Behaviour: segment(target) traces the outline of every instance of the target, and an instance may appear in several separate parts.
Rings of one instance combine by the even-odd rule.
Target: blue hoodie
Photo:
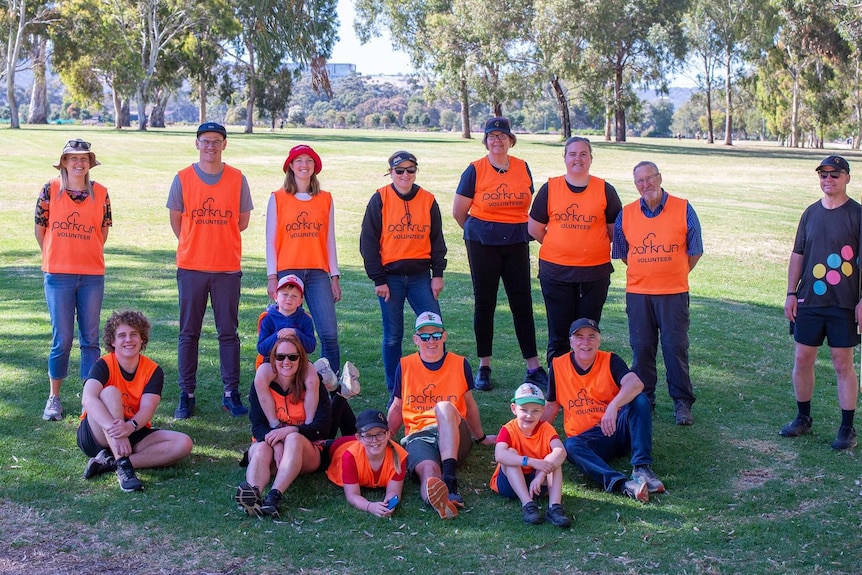
[[[284,328],[294,328],[297,333],[297,337],[309,355],[316,349],[316,342],[312,318],[300,305],[294,313],[287,316],[283,315],[279,310],[276,304],[270,304],[266,310],[266,314],[259,324],[257,350],[263,357],[268,359],[270,353],[278,338],[278,332]]]

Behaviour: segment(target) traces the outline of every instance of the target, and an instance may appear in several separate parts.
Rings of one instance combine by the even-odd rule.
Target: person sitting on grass
[[[289,274],[280,279],[277,286],[275,299],[277,303],[269,305],[259,321],[257,350],[261,358],[258,363],[258,368],[263,362],[262,358],[269,356],[276,341],[280,338],[295,336],[303,346],[307,354],[313,353],[316,347],[313,322],[310,316],[302,307],[304,296],[304,283],[297,275]],[[331,413],[331,424],[325,438],[334,439],[339,429],[344,436],[353,436],[356,431],[356,418],[344,395],[340,392],[341,386],[327,359],[322,357],[313,364],[317,373],[323,380],[330,395]],[[267,390],[268,382],[261,380],[257,392],[262,406],[274,407]],[[349,372],[349,366],[345,366],[345,373]]]
[[[471,452],[473,437],[477,443],[492,445],[496,438],[483,433],[478,407],[472,393],[474,385],[471,370],[466,358],[446,351],[447,332],[438,313],[425,311],[416,318],[413,340],[419,351],[402,359],[396,371],[395,385],[388,414],[389,432],[394,434],[404,425],[405,435],[401,442],[408,454],[408,471],[419,480],[421,498],[431,505],[444,520],[456,517],[464,502],[459,492],[456,471],[458,462],[464,460]]]
[[[568,460],[609,493],[618,493],[645,503],[649,501],[649,493],[662,492],[666,489],[652,469],[652,421],[651,404],[643,390],[644,384],[617,354],[600,350],[601,332],[597,323],[590,318],[580,318],[572,323],[569,330],[571,352],[552,361],[546,405],[543,420],[552,424],[562,406],[564,428],[568,437],[564,443]],[[630,480],[622,473],[611,468],[607,461],[629,453],[634,469]]]
[[[497,436],[495,454],[497,465],[490,482],[491,489],[503,496],[512,499],[518,498],[522,505],[522,518],[525,523],[535,525],[542,523],[543,519],[533,498],[547,494],[550,500],[544,519],[556,526],[566,529],[572,525],[561,503],[563,474],[561,466],[566,456],[565,448],[553,426],[541,420],[546,402],[542,391],[532,383],[523,383],[515,392],[510,405],[514,418],[503,426]]]
[[[109,353],[98,359],[91,369],[83,388],[81,421],[77,431],[77,442],[80,449],[90,457],[83,474],[84,480],[115,470],[121,487],[124,492],[141,491],[144,486],[135,473],[135,469],[169,466],[189,455],[193,447],[190,437],[180,432],[153,428],[151,421],[160,402],[164,381],[164,374],[161,367],[143,354],[149,340],[150,324],[144,314],[138,311],[113,312],[104,325],[103,342]]]
[[[358,433],[354,436],[345,436],[334,441],[329,448],[330,462],[326,473],[331,482],[343,487],[346,499],[353,507],[379,517],[390,517],[398,503],[407,471],[407,452],[391,438],[386,417],[382,412],[372,409],[366,409],[360,413],[356,421]],[[382,501],[371,501],[362,495],[360,487],[371,488],[385,488],[385,495]]]
[[[258,368],[249,396],[251,425],[253,441],[248,453],[249,462],[246,471],[246,480],[236,488],[235,501],[250,515],[279,517],[279,507],[285,491],[299,475],[314,472],[320,467],[322,442],[329,427],[330,419],[328,394],[308,359],[304,347],[294,335],[278,339],[269,356],[269,361]],[[267,486],[274,472],[275,477],[265,498],[261,500],[261,488]],[[269,400],[265,406],[260,400],[260,395],[267,395]]]

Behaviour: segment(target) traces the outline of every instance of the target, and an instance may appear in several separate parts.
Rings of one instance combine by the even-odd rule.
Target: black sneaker
[[[279,509],[278,507],[283,499],[283,495],[278,489],[270,489],[265,498],[262,505],[259,507],[263,515],[270,516],[276,518],[280,517]]]
[[[456,477],[444,477],[443,480],[446,485],[449,492],[448,498],[453,504],[459,508],[463,508],[465,505],[464,500],[459,491],[458,486],[458,482]]]
[[[117,471],[117,464],[115,459],[110,451],[106,449],[102,449],[95,457],[90,458],[83,473],[83,479],[89,479],[105,473]]]
[[[524,523],[532,525],[537,525],[543,522],[542,516],[540,514],[539,509],[536,503],[531,501],[522,506],[522,518]]]
[[[833,449],[840,450],[853,449],[857,444],[857,435],[854,427],[841,425],[836,438],[831,445]]]
[[[682,400],[674,400],[674,416],[676,425],[689,426],[693,424],[693,417],[691,411],[691,405]]]
[[[793,421],[786,425],[780,430],[779,435],[786,437],[795,437],[812,432],[812,418],[809,416],[798,415]]]
[[[632,475],[632,479],[641,480],[647,485],[649,493],[661,493],[665,491],[665,487],[663,483],[656,475],[650,465],[639,465],[634,468]]]
[[[125,492],[142,491],[144,487],[142,483],[136,475],[133,467],[129,459],[125,457],[116,462],[116,471],[120,487]]]
[[[491,370],[490,366],[480,366],[479,370],[475,378],[474,387],[480,391],[490,391],[493,389],[493,385],[491,381]]]
[[[190,396],[185,392],[181,392],[178,406],[174,414],[174,419],[187,419],[192,416],[195,408],[195,396]]]
[[[239,391],[237,390],[232,390],[229,396],[223,396],[222,407],[226,410],[234,417],[239,417],[248,413],[248,409],[242,404]]]
[[[248,515],[260,518],[263,514],[261,507],[261,498],[259,489],[255,486],[250,485],[248,482],[243,482],[236,488],[235,497],[235,501]]]
[[[569,528],[572,524],[561,504],[553,504],[546,510],[545,517],[546,520],[553,525],[562,528]]]
[[[543,392],[547,391],[548,383],[548,376],[544,368],[540,366],[536,371],[532,373],[528,370],[525,375],[524,380],[525,383],[531,383],[540,388]]]

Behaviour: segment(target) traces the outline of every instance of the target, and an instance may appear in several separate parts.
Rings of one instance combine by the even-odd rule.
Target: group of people
[[[362,224],[360,251],[379,300],[383,325],[382,354],[389,404],[387,414],[369,409],[355,417],[345,399],[356,392],[355,368],[346,361],[340,380],[334,371],[341,363],[335,305],[341,299],[332,195],[320,188],[321,157],[308,145],[292,147],[284,164],[284,185],[270,196],[266,218],[267,292],[276,302],[260,316],[258,348],[260,359],[246,409],[241,400],[238,322],[243,232],[254,205],[243,173],[221,161],[228,134],[220,123],[202,123],[195,136],[200,160],[176,174],[167,202],[177,247],[179,401],[174,417],[182,420],[195,414],[199,339],[207,302],[211,302],[218,334],[224,408],[233,416],[250,416],[254,441],[248,453],[246,478],[234,498],[250,515],[277,515],[286,489],[298,475],[325,467],[353,506],[383,517],[394,509],[407,473],[419,480],[421,497],[444,518],[455,517],[463,505],[456,470],[474,443],[495,444],[494,491],[521,501],[525,522],[542,522],[533,497],[547,491],[550,504],[543,519],[563,527],[570,523],[560,502],[562,461],[565,457],[605,489],[644,501],[665,488],[652,470],[651,433],[657,380],[656,353],[660,342],[677,425],[691,425],[694,396],[688,365],[689,275],[703,253],[700,223],[690,203],[663,190],[661,173],[653,162],[639,162],[632,171],[640,199],[623,207],[612,184],[590,174],[592,148],[588,139],[572,136],[563,147],[566,174],[548,180],[535,195],[529,165],[508,153],[518,140],[505,117],[486,121],[483,141],[488,153],[463,171],[451,212],[463,231],[474,291],[474,328],[478,369],[474,377],[467,358],[448,352],[439,299],[447,261],[440,208],[432,194],[415,183],[419,159],[404,150],[388,158],[390,183],[372,194]],[[45,292],[54,335],[49,360],[50,393],[42,418],[61,420],[60,387],[67,374],[76,313],[78,317],[84,409],[77,442],[89,457],[84,477],[115,470],[124,491],[142,489],[133,468],[168,465],[189,454],[192,441],[183,433],[151,429],[151,419],[160,400],[164,378],[160,368],[143,355],[150,326],[141,312],[116,312],[105,325],[104,344],[111,352],[100,358],[98,330],[104,284],[104,247],[112,217],[108,190],[90,179],[90,169],[99,164],[88,142],[69,140],[56,167],[61,175],[44,186],[36,207],[36,237],[42,251]],[[844,309],[854,285],[858,296],[859,205],[845,195],[850,168],[842,157],[830,156],[818,167],[826,211],[848,204],[846,222],[822,224],[823,214],[804,215],[791,261],[786,314],[796,325],[797,351],[793,377],[800,413],[781,435],[800,435],[811,430],[810,405],[815,350],[828,336],[839,378],[842,424],[834,448],[856,445],[852,423],[856,397],[842,381],[854,376],[851,346],[858,342],[832,316],[818,317],[813,328],[802,313],[828,305]],[[526,371],[510,405],[515,418],[494,436],[485,434],[472,390],[492,390],[491,365],[497,292],[502,278]],[[626,306],[633,360],[631,371],[619,356],[601,350],[600,320],[613,272],[612,257],[626,263]],[[529,241],[539,241],[539,277],[548,320],[547,373],[538,357],[530,281]],[[405,301],[417,316],[412,338],[419,352],[402,358]],[[630,451],[632,476],[613,470],[607,461]],[[359,486],[387,487],[382,503],[362,497]],[[567,439],[563,442],[550,426],[561,407]],[[841,312],[842,321],[858,322],[862,307],[857,296],[851,314]],[[316,349],[315,330],[321,342],[321,359],[312,364],[307,357]],[[403,425],[401,445],[392,440]]]

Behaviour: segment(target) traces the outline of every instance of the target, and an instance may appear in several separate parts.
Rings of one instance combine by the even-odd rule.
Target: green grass
[[[602,493],[566,463],[564,504],[576,523],[570,531],[522,525],[518,506],[489,492],[494,452],[478,446],[459,473],[468,507],[454,522],[444,522],[419,502],[417,485],[407,482],[401,507],[391,520],[379,520],[348,507],[341,492],[320,475],[301,477],[288,492],[282,522],[252,520],[234,509],[233,488],[244,476],[236,460],[249,441],[248,421],[230,418],[220,409],[217,343],[210,313],[202,336],[197,415],[188,421],[174,422],[177,324],[174,242],[164,205],[173,174],[196,159],[191,130],[129,131],[28,127],[19,131],[1,130],[0,253],[0,545],[0,572],[27,572],[26,557],[42,571],[165,573],[760,573],[859,573],[862,567],[859,557],[862,471],[855,453],[834,453],[829,446],[839,423],[834,377],[826,351],[819,358],[813,411],[816,433],[794,440],[781,439],[776,431],[796,413],[790,379],[792,347],[783,313],[786,267],[799,214],[821,194],[813,171],[825,151],[781,149],[771,144],[743,144],[730,148],[676,140],[638,140],[622,145],[595,141],[593,172],[615,184],[624,204],[636,198],[630,169],[643,158],[658,163],[667,190],[690,199],[702,220],[706,253],[692,275],[691,369],[698,397],[691,429],[673,426],[670,398],[660,389],[654,432],[655,469],[669,489],[646,505]],[[168,384],[155,424],[189,433],[196,443],[191,457],[172,469],[141,471],[147,489],[141,494],[122,494],[113,476],[86,482],[80,476],[86,459],[75,445],[76,417],[52,424],[39,419],[47,391],[46,362],[50,332],[33,229],[34,202],[65,140],[77,135],[91,141],[101,163],[92,176],[109,187],[115,216],[105,255],[108,266],[103,316],[123,306],[142,309],[154,324],[148,353],[164,367]],[[358,252],[359,227],[368,196],[387,181],[385,160],[394,150],[407,149],[419,157],[418,182],[436,195],[443,211],[450,261],[441,303],[450,333],[449,349],[475,360],[472,332],[472,293],[463,242],[449,210],[461,170],[484,152],[480,140],[464,141],[452,134],[360,131],[291,131],[230,136],[224,158],[247,174],[256,206],[244,238],[244,272],[240,323],[245,392],[252,377],[256,318],[265,305],[264,214],[269,193],[281,185],[281,165],[291,145],[312,144],[323,158],[322,187],[334,193],[344,300],[338,305],[342,353],[362,370],[363,395],[351,400],[354,410],[386,405],[379,346],[381,331],[378,306]],[[508,400],[524,372],[502,294],[497,317],[494,363],[495,391],[476,394],[486,431],[493,434],[510,416]],[[561,144],[552,136],[521,136],[512,153],[529,161],[536,183],[563,172]],[[603,317],[604,346],[630,360],[624,304],[624,266],[618,264]],[[545,317],[538,282],[533,282],[539,347],[547,340]],[[76,413],[81,386],[71,376],[63,388],[64,405]],[[853,168],[862,170],[860,153],[846,152]],[[70,373],[77,372],[78,353],[74,349]]]

